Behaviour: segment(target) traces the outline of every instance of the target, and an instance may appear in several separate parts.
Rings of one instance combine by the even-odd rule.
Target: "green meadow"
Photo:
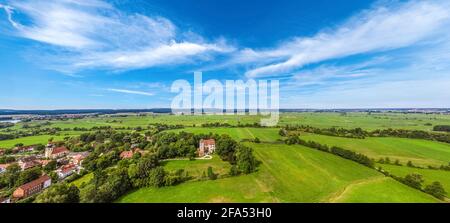
[[[403,166],[399,166],[384,164],[379,164],[383,169],[396,176],[400,177],[404,177],[409,174],[416,173],[421,174],[424,180],[423,185],[427,185],[430,184],[435,181],[439,181],[443,186],[447,193],[450,193],[450,171],[438,170],[424,169],[414,168]]]
[[[24,145],[45,144],[47,144],[49,139],[53,138],[55,140],[60,140],[65,139],[63,138],[67,136],[62,135],[58,136],[52,135],[36,135],[38,136],[33,136],[25,137],[9,140],[1,140],[0,143],[0,148],[11,148],[15,146],[15,145],[19,143],[23,143]]]
[[[197,134],[208,134],[210,133],[222,135],[222,134],[226,134],[230,136],[236,140],[252,140],[258,138],[264,142],[274,142],[282,138],[278,135],[279,129],[277,128],[204,128],[200,127],[196,128],[191,127],[189,128],[171,130],[169,131],[176,132],[183,132],[181,131]]]
[[[374,170],[337,156],[301,146],[289,146],[282,143],[278,128],[201,127],[203,123],[253,124],[263,118],[259,116],[219,116],[215,115],[193,116],[179,116],[159,114],[145,116],[129,115],[125,117],[102,116],[89,118],[51,121],[45,125],[45,121],[35,121],[17,124],[13,127],[0,129],[0,133],[20,131],[31,131],[32,128],[23,128],[24,123],[30,126],[42,125],[41,129],[58,127],[64,129],[53,135],[40,135],[0,141],[0,148],[10,148],[19,143],[30,145],[39,143],[46,144],[49,139],[62,140],[68,136],[77,136],[84,131],[63,131],[67,128],[72,129],[76,127],[89,129],[93,127],[106,126],[131,128],[146,127],[151,124],[160,123],[172,125],[185,125],[183,129],[168,130],[172,132],[189,132],[197,134],[226,134],[238,141],[248,141],[257,138],[263,143],[259,144],[244,142],[253,148],[257,158],[262,162],[257,172],[247,175],[228,177],[230,164],[222,161],[216,156],[209,160],[168,160],[161,163],[168,172],[183,169],[192,176],[191,180],[176,186],[160,188],[144,188],[128,193],[117,202],[175,202],[179,203],[192,202],[404,202],[440,202],[434,198],[422,192],[402,184]],[[357,139],[328,136],[306,133],[301,133],[301,139],[314,141],[331,146],[337,146],[363,154],[377,160],[388,156],[392,162],[397,159],[405,166],[398,166],[377,164],[394,175],[402,177],[413,172],[420,173],[425,179],[425,185],[435,181],[440,181],[448,193],[450,191],[450,171],[411,168],[404,165],[410,160],[416,165],[425,167],[429,165],[434,166],[447,165],[450,161],[450,144],[418,139],[392,138],[394,137]],[[281,113],[279,125],[308,125],[320,128],[340,127],[345,128],[361,128],[365,130],[384,129],[388,128],[432,131],[433,125],[450,125],[450,116],[434,114],[364,113],[318,113],[307,112],[303,113]],[[214,181],[201,178],[209,166],[220,178]],[[77,186],[92,179],[94,174],[90,173],[71,183]],[[145,130],[139,133],[144,134]]]
[[[258,171],[252,174],[226,178],[213,181],[191,181],[177,186],[161,188],[145,188],[134,191],[122,197],[118,202],[130,203],[159,202],[174,202],[178,203],[189,202],[340,202],[350,198],[358,202],[369,202],[373,200],[382,200],[386,202],[438,202],[433,197],[405,186],[386,177],[374,170],[330,154],[300,146],[290,146],[279,144],[247,144],[253,147],[257,158],[262,161]],[[367,190],[361,190],[356,186],[366,182],[366,187],[377,187],[381,193],[366,194]]]
[[[409,161],[412,161],[416,165],[426,166],[430,165],[435,166],[445,165],[449,163],[450,159],[450,144],[426,140],[418,139],[395,138],[389,137],[368,137],[364,139],[358,139],[339,137],[321,135],[306,133],[302,133],[300,138],[304,140],[310,140],[331,146],[337,146],[367,155],[371,158],[377,159],[382,158],[389,157],[392,162],[398,159],[401,163],[405,164]]]

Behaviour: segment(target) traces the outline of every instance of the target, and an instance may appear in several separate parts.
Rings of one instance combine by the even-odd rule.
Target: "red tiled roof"
[[[65,152],[69,152],[69,151],[66,147],[62,146],[63,147],[58,147],[54,149],[53,148],[52,155],[53,155]]]
[[[45,175],[35,180],[25,184],[19,187],[20,188],[26,191],[27,190],[28,190],[40,184],[41,184],[50,179],[50,177],[46,175]]]
[[[0,168],[5,168],[5,169],[10,165],[12,164],[0,164]]]
[[[127,158],[132,158],[133,156],[133,151],[123,151],[120,155],[120,156],[122,159]]]
[[[33,160],[33,161],[24,162],[23,170],[24,169],[28,169],[36,166],[41,165],[41,163],[37,161]]]
[[[205,140],[203,139],[199,142],[202,143],[205,145],[215,145],[215,140],[213,139],[207,139]]]
[[[60,169],[62,173],[66,173],[71,171],[75,169],[76,167],[76,165],[72,164],[68,164],[70,165],[66,165],[62,167],[60,168],[62,169]]]

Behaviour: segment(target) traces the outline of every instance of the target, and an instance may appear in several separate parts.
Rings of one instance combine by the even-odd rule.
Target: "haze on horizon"
[[[195,5],[186,2],[158,0],[150,2],[143,0],[130,1],[76,0],[67,1],[55,0],[40,1],[32,0],[0,0],[0,76],[2,83],[0,102],[0,109],[132,109],[167,108],[175,94],[170,92],[171,83],[179,78],[192,81],[194,71],[203,71],[204,80],[275,79],[280,81],[280,108],[344,109],[349,108],[441,108],[450,107],[450,4],[447,0],[421,1],[417,0],[401,1],[367,0],[350,3],[319,1],[218,1],[198,0]]]

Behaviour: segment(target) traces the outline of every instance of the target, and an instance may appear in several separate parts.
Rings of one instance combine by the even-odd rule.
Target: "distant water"
[[[22,120],[0,120],[0,122],[5,123],[14,123],[15,124],[21,121]]]

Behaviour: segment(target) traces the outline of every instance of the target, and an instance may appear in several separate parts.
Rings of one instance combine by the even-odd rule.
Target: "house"
[[[0,174],[6,172],[7,167],[11,164],[0,164]]]
[[[19,153],[30,152],[34,151],[34,146],[28,146],[24,147],[20,146],[21,147],[16,147],[13,149],[13,153]]]
[[[201,142],[200,143],[198,151],[197,151],[199,156],[202,157],[208,155],[212,155],[210,154],[214,153],[216,147],[215,146],[215,140],[213,139],[203,139],[199,141]]]
[[[18,163],[22,171],[33,168],[34,167],[40,166],[42,165],[39,161],[35,160],[31,160],[33,161],[28,161],[24,162],[20,161]]]
[[[49,162],[50,164],[51,160],[40,159],[35,161],[37,162],[43,167],[47,166]]]
[[[57,159],[66,156],[70,151],[64,146],[58,147],[50,146],[45,149],[45,157],[48,158],[53,159]]]
[[[18,165],[19,165],[22,171],[38,166],[41,166],[41,163],[38,162],[35,156],[27,156],[22,158],[18,161]]]
[[[64,179],[69,176],[73,174],[78,171],[78,166],[74,164],[68,164],[63,166],[57,170],[56,169],[57,176],[58,174],[59,179]]]
[[[145,151],[138,148],[133,149],[135,150],[124,151],[120,154],[120,158],[123,159],[131,159],[135,153],[141,153],[139,154],[144,155],[145,153]]]
[[[13,193],[13,197],[16,199],[23,199],[38,193],[47,188],[51,185],[51,179],[49,176],[45,175],[35,180],[25,184],[17,188]]]
[[[70,163],[77,165],[81,165],[83,161],[89,154],[89,152],[83,152],[79,153],[75,153],[69,154],[70,159]]]
[[[131,149],[130,151],[124,151],[120,154],[120,158],[123,159],[131,159],[133,157],[134,153]]]
[[[8,197],[3,197],[5,198],[0,198],[0,203],[11,203],[11,199]]]

